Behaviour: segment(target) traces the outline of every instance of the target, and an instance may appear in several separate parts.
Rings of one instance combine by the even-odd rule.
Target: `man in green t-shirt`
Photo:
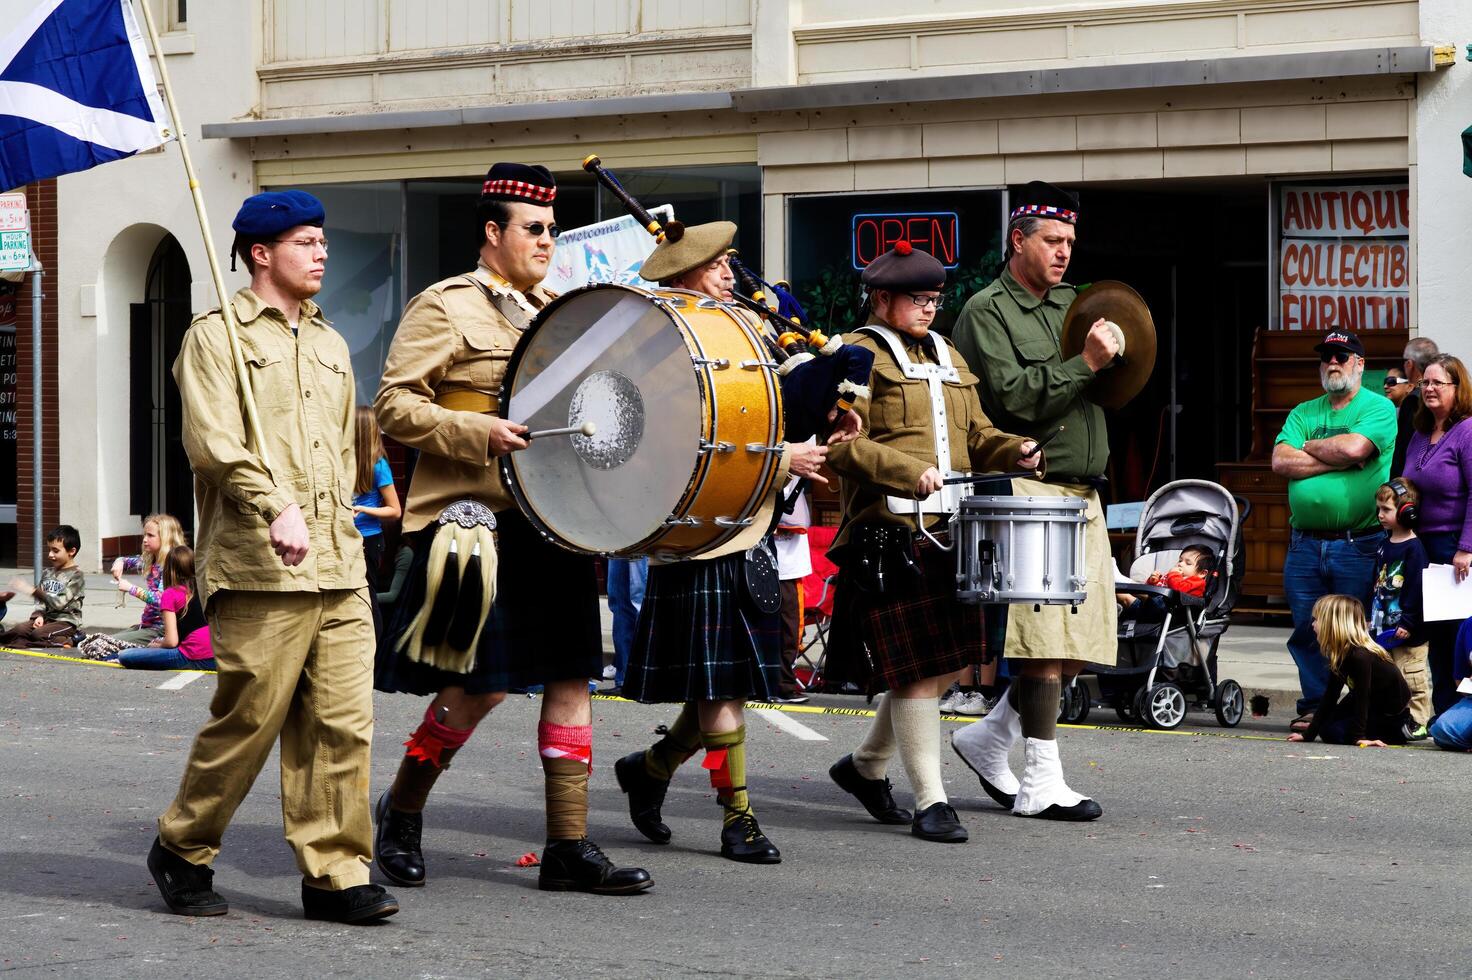
[[[1296,405],[1277,438],[1272,457],[1273,472],[1287,479],[1292,531],[1283,577],[1295,629],[1286,644],[1299,670],[1301,690],[1294,730],[1305,728],[1322,699],[1328,678],[1328,666],[1313,631],[1312,609],[1318,598],[1329,593],[1354,596],[1368,607],[1377,552],[1386,534],[1376,520],[1375,490],[1388,479],[1397,430],[1395,406],[1382,395],[1362,388],[1364,346],[1352,332],[1334,329],[1314,348],[1320,355],[1320,379],[1326,395]]]

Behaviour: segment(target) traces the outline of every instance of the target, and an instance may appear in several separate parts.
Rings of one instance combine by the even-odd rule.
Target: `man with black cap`
[[[743,863],[779,863],[780,851],[760,829],[747,790],[746,745],[743,705],[747,699],[777,700],[782,672],[780,592],[770,534],[788,475],[827,482],[819,472],[827,446],[785,443],[770,495],[744,532],[695,560],[667,563],[652,556],[622,695],[646,703],[682,703],[682,710],[659,741],[614,763],[619,786],[628,794],[631,819],[638,830],[654,843],[668,843],[672,835],[660,812],[669,783],[679,767],[704,748],[704,763],[723,809],[721,856]],[[735,284],[728,253],[738,227],[722,221],[686,227],[681,238],[660,243],[641,268],[643,278],[729,302]],[[691,644],[692,624],[699,624],[700,643]],[[752,566],[770,569],[770,577],[751,574]],[[760,581],[765,597],[746,585]]]
[[[948,515],[956,511],[963,489],[943,482],[954,471],[995,471],[1041,468],[1035,441],[996,429],[981,408],[967,361],[930,327],[940,305],[947,272],[937,259],[904,240],[869,264],[862,277],[869,294],[871,314],[857,342],[875,352],[870,399],[859,407],[865,423],[861,437],[832,447],[828,463],[842,478],[843,525],[829,554],[840,568],[825,677],[827,683],[854,682],[873,694],[885,690],[864,742],[830,768],[830,777],[884,824],[910,823],[912,834],[927,841],[964,842],[969,838],[949,802],[941,778],[938,702],[951,677],[965,666],[994,656],[983,648],[984,627],[981,606],[961,604],[956,597],[954,557],[915,527],[922,500],[926,529],[939,540],[945,538]],[[886,771],[898,750],[915,794],[915,814],[896,806]]]
[[[1353,332],[1334,329],[1314,348],[1320,355],[1319,378],[1325,394],[1295,406],[1277,438],[1272,455],[1272,471],[1287,479],[1292,535],[1284,566],[1284,586],[1295,628],[1286,643],[1300,673],[1301,697],[1293,730],[1306,730],[1325,692],[1330,674],[1313,629],[1312,609],[1318,598],[1329,593],[1355,596],[1369,609],[1377,551],[1386,536],[1376,517],[1376,490],[1387,481],[1396,437],[1396,409],[1384,395],[1362,388],[1365,348]]]
[[[383,690],[434,696],[418,729],[410,735],[395,781],[376,806],[378,866],[394,881],[414,887],[427,879],[421,844],[424,805],[433,786],[482,719],[512,690],[545,685],[537,742],[545,779],[547,832],[538,881],[541,888],[622,895],[646,890],[653,882],[642,868],[617,868],[587,836],[588,784],[593,759],[589,680],[602,670],[602,638],[594,559],[562,550],[541,537],[516,507],[494,458],[526,447],[526,427],[497,417],[499,393],[510,353],[533,317],[554,297],[539,284],[547,272],[559,230],[554,218],[555,180],[545,167],[497,162],[487,174],[475,216],[482,238],[477,268],[432,285],[409,302],[392,343],[374,405],[381,427],[390,437],[421,451],[407,497],[403,528],[419,541],[405,595],[380,645],[377,684]],[[481,627],[467,673],[453,672],[415,658],[399,643],[421,609],[432,607],[429,541],[446,508],[468,500],[494,513],[498,558],[495,602]]]
[[[1060,346],[1064,314],[1078,292],[1062,281],[1071,258],[1079,212],[1076,195],[1037,180],[1026,185],[1015,198],[1006,235],[1005,267],[998,278],[966,302],[953,332],[958,349],[977,370],[980,401],[996,424],[1040,440],[1051,436],[1047,480],[1015,480],[1011,491],[1018,496],[1068,496],[1086,500],[1085,561],[1088,597],[1079,607],[1013,605],[1008,608],[1005,653],[1013,665],[1013,684],[996,710],[955,734],[952,747],[977,774],[985,791],[999,804],[1022,816],[1059,820],[1092,820],[1103,812],[1096,802],[1069,789],[1063,776],[1055,733],[1061,690],[1089,661],[1112,665],[1116,656],[1116,608],[1112,588],[1114,571],[1098,488],[1108,459],[1109,445],[1103,410],[1085,396],[1096,373],[1109,367],[1120,346],[1112,328],[1101,318],[1091,325],[1081,354],[1064,360]],[[1020,782],[1010,769],[1009,752],[1018,739],[1025,739],[1025,767]]]
[[[251,274],[251,285],[231,297],[246,369],[260,409],[261,433],[247,432],[224,318],[218,309],[194,319],[173,369],[182,397],[184,444],[196,477],[198,588],[208,616],[218,674],[209,720],[195,738],[177,796],[161,818],[148,865],[170,911],[192,917],[225,914],[228,904],[212,888],[212,864],[228,823],[279,739],[283,820],[303,878],[302,899],[307,918],[360,923],[393,914],[399,905],[381,886],[369,883],[372,837],[368,797],[373,714],[372,677],[366,658],[374,639],[362,547],[346,491],[354,475],[355,397],[349,350],[311,299],[320,289],[327,252],[322,203],[303,191],[261,193],[245,201],[234,223],[234,250]],[[258,438],[268,447],[270,466],[257,451]]]

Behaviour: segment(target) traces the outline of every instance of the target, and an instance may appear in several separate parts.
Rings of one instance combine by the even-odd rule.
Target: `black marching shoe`
[[[633,894],[647,890],[653,883],[649,873],[641,868],[618,868],[604,854],[596,843],[587,838],[582,839],[548,841],[542,855],[538,883],[540,889],[552,891],[578,891],[604,895]]]
[[[147,866],[169,910],[176,914],[190,916],[216,916],[228,913],[228,903],[212,889],[213,872],[211,868],[193,864],[163,847],[157,836],[147,857]]]
[[[1102,808],[1097,802],[1089,798],[1084,798],[1072,806],[1066,807],[1059,804],[1052,804],[1038,814],[1021,814],[1037,819],[1071,822],[1085,822],[1095,820],[1102,816]]]
[[[374,846],[375,863],[387,878],[399,885],[409,887],[420,887],[425,884],[426,870],[421,846],[423,823],[422,813],[407,813],[391,809],[389,791],[385,791],[378,800],[375,809],[376,832]]]
[[[912,825],[912,834],[925,840],[939,842],[962,843],[968,841],[970,835],[961,824],[954,809],[946,802],[936,802],[915,815]]]
[[[721,837],[721,855],[725,858],[742,863],[771,864],[781,863],[780,851],[762,832],[753,813],[748,808],[733,821],[723,826]]]
[[[635,828],[649,840],[658,844],[668,844],[672,835],[671,829],[662,821],[661,810],[669,783],[650,777],[644,765],[645,752],[641,750],[630,754],[617,760],[614,765],[616,779],[621,790],[627,794],[630,815]]]
[[[303,882],[302,889],[302,901],[305,918],[349,924],[365,923],[392,915],[399,911],[399,905],[396,899],[378,884],[366,884],[333,891],[310,887]]]
[[[830,778],[841,788],[858,799],[870,815],[880,823],[897,825],[911,823],[913,818],[911,812],[898,806],[893,798],[891,782],[887,779],[870,779],[862,776],[857,770],[850,753],[829,768]]]

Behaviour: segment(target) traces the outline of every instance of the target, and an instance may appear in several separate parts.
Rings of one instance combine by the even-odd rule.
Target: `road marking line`
[[[179,690],[204,676],[206,672],[185,670],[177,673],[157,686],[156,690]]]
[[[785,714],[780,710],[782,706],[763,703],[748,703],[748,707],[755,707],[763,711],[761,716],[765,721],[803,741],[829,741],[826,737]]]

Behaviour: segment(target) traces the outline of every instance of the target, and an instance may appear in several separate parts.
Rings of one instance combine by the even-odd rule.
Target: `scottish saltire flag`
[[[91,168],[159,145],[171,136],[142,33],[128,0],[42,0],[0,44],[0,190],[9,190],[36,180]]]

